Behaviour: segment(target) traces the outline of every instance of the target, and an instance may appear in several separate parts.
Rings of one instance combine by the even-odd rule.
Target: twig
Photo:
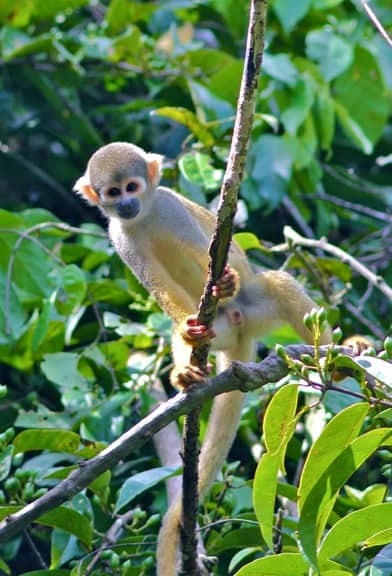
[[[331,253],[343,262],[349,264],[351,268],[367,279],[370,283],[376,287],[392,302],[392,288],[386,283],[382,277],[377,275],[372,272],[358,260],[343,250],[327,242],[328,241],[324,238],[317,240],[304,238],[297,233],[291,228],[286,226],[283,233],[288,243],[295,246],[301,246],[321,249],[322,250]],[[283,246],[279,246],[278,249],[281,250]],[[271,251],[275,251],[274,247]]]
[[[222,393],[237,390],[245,392],[256,389],[268,383],[277,382],[289,372],[286,362],[275,353],[271,353],[266,359],[259,363],[247,363],[235,362],[226,370],[211,379],[207,385],[193,388],[185,393],[181,392],[151,413],[106,448],[99,454],[90,460],[80,463],[79,468],[71,472],[69,476],[42,496],[0,522],[0,541],[5,541],[26,528],[30,523],[36,520],[46,512],[55,508],[74,496],[85,488],[96,478],[107,470],[112,468],[121,460],[128,457],[131,452],[139,448],[144,444],[157,432],[179,417],[190,412],[194,408]],[[314,354],[314,346],[296,345],[286,347],[286,352],[291,358],[300,360],[303,354]],[[336,348],[341,352],[347,354],[352,353],[351,349],[345,348]],[[328,347],[320,347],[320,355],[325,357]]]
[[[216,228],[209,247],[209,270],[204,292],[200,301],[198,316],[198,323],[210,327],[215,317],[218,303],[217,299],[212,295],[212,287],[222,275],[226,264],[232,235],[234,218],[237,206],[238,191],[243,175],[249,141],[253,123],[256,98],[264,44],[265,23],[268,0],[251,0],[245,59],[230,152],[220,194],[220,203],[218,208]],[[197,550],[195,534],[198,499],[197,485],[198,481],[198,444],[200,409],[195,409],[186,419],[184,437],[184,464],[183,475],[181,544],[182,548],[182,574],[189,576],[198,576]],[[191,363],[205,369],[207,364],[210,345],[206,344],[193,350],[191,357]]]
[[[23,532],[23,534],[27,543],[29,548],[30,548],[32,556],[36,559],[37,563],[37,565],[40,569],[47,570],[48,566],[45,561],[30,534],[28,530],[26,528]]]
[[[390,190],[390,187],[377,187],[376,185],[372,185],[367,181],[365,181],[354,174],[348,173],[348,171],[341,167],[333,166],[329,164],[323,163],[322,166],[325,172],[326,172],[338,181],[342,183],[349,188],[370,194],[381,196],[385,196],[386,192],[386,188]]]
[[[99,560],[103,551],[108,549],[112,544],[116,543],[117,540],[125,525],[131,520],[135,513],[134,509],[133,509],[122,515],[119,515],[111,526],[106,533],[103,539],[101,546],[95,552],[93,558],[86,568],[83,573],[84,576],[89,576]]]
[[[311,197],[321,199],[346,209],[351,212],[352,211],[359,213],[372,218],[386,222],[390,224],[391,223],[392,215],[388,215],[387,213],[383,212],[358,204],[342,199],[328,193],[319,191]]]
[[[305,236],[309,238],[314,238],[315,235],[312,229],[307,223],[302,216],[300,212],[296,206],[288,196],[285,196],[282,201],[284,207],[296,223],[297,225],[302,231]]]
[[[390,37],[385,29],[379,20],[376,15],[365,0],[362,0],[362,5],[367,15],[375,27],[387,43],[392,47],[392,38]]]
[[[382,341],[384,340],[385,334],[377,325],[372,322],[361,313],[360,312],[357,307],[352,304],[348,301],[344,301],[344,306],[350,313],[353,317],[361,323],[377,338]]]

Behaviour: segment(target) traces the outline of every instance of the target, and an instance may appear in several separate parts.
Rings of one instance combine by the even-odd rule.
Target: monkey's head
[[[159,155],[147,153],[142,149],[132,144],[120,142],[116,142],[105,146],[97,150],[90,159],[88,163],[86,173],[75,182],[74,190],[85,198],[90,204],[98,206],[108,218],[117,218],[131,222],[142,219],[144,213],[148,213],[155,189],[159,183],[161,174],[161,165],[163,157]]]

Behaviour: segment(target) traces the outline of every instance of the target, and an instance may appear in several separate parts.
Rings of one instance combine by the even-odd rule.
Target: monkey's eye
[[[139,186],[138,182],[134,181],[130,181],[127,185],[126,187],[126,191],[129,192],[135,192],[138,190]]]
[[[112,187],[107,190],[107,195],[110,197],[116,197],[122,194],[120,188],[116,187]]]

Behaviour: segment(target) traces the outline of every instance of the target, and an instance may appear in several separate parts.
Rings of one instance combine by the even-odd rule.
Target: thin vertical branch
[[[218,303],[217,299],[212,295],[212,287],[222,275],[227,261],[232,235],[234,218],[237,206],[238,191],[243,176],[254,115],[256,98],[264,45],[265,24],[268,0],[251,0],[250,13],[244,67],[230,152],[221,190],[220,201],[217,217],[217,225],[209,247],[209,273],[199,307],[198,322],[210,327],[215,317]],[[199,575],[195,535],[198,498],[197,488],[198,480],[198,446],[200,410],[196,409],[187,416],[185,426],[184,439],[183,505],[181,539],[182,547],[182,574],[189,576]],[[191,363],[206,369],[210,346],[206,345],[192,350]]]

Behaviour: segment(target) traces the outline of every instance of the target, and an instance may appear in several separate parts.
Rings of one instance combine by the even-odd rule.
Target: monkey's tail
[[[179,560],[179,555],[180,535],[179,528],[181,517],[181,495],[178,500],[171,505],[166,513],[158,536],[157,555],[157,576],[177,576],[177,567]]]
[[[209,421],[208,429],[201,450],[199,464],[199,491],[200,497],[206,492],[214,480],[226,457],[235,436],[245,394],[236,391],[221,395],[215,399]],[[179,528],[181,519],[181,494],[176,501],[170,506],[164,518],[158,539],[157,554],[157,576],[176,576],[178,572],[180,540]]]

